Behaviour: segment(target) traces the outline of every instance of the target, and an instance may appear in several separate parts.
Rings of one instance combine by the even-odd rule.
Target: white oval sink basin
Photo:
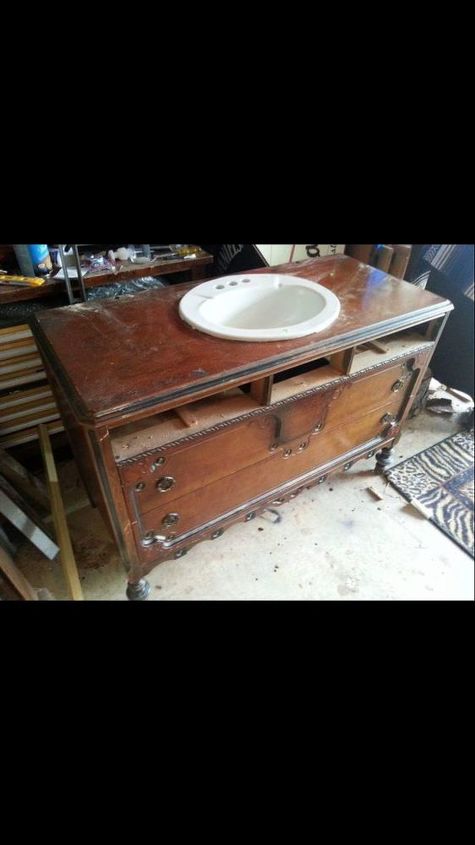
[[[242,341],[267,341],[298,338],[324,330],[337,318],[340,310],[339,300],[332,291],[314,282],[291,275],[261,273],[249,275],[242,274],[229,276],[202,283],[188,292],[180,302],[179,311],[181,318],[191,326],[210,335]]]

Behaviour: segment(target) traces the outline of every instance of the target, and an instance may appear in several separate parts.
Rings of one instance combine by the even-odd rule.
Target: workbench
[[[84,275],[83,279],[86,290],[94,287],[127,281],[146,276],[166,276],[186,272],[190,274],[191,281],[195,283],[205,278],[214,258],[209,254],[204,252],[193,259],[180,258],[171,260],[159,259],[140,264],[128,261],[118,263],[118,268],[116,272],[111,271],[97,272]],[[65,282],[56,278],[58,269],[55,273],[46,278],[44,285],[36,286],[13,287],[0,286],[0,306],[5,303],[43,299],[60,295],[65,291]],[[72,279],[73,285],[76,280]]]

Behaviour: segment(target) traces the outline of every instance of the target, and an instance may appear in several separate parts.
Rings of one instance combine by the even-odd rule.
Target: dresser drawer
[[[131,501],[132,521],[139,550],[148,558],[153,551],[153,547],[144,548],[142,544],[149,533],[168,537],[172,540],[224,516],[245,503],[267,494],[289,481],[296,479],[341,456],[386,432],[388,425],[382,418],[387,413],[396,415],[398,402],[393,402],[382,408],[332,431],[312,435],[305,441],[296,441],[290,446],[280,448],[255,465],[246,467],[231,475],[207,484],[200,489],[165,502],[152,509],[142,510],[137,499]]]
[[[241,422],[231,424],[217,431],[208,430],[194,436],[191,428],[189,438],[166,447],[151,455],[127,464],[121,465],[119,469],[122,483],[128,498],[137,499],[137,505],[142,512],[155,508],[159,505],[202,488],[204,484],[209,484],[262,461],[268,457],[273,447],[290,443],[300,437],[308,436],[320,419],[324,418],[328,404],[341,387],[331,385],[303,399],[296,398],[275,405]]]
[[[378,408],[389,402],[394,402],[400,407],[404,403],[417,377],[417,371],[413,372],[407,367],[407,362],[403,361],[397,365],[373,374],[359,377],[354,377],[346,384],[344,389],[338,397],[330,404],[325,426],[328,428],[345,423],[349,419],[365,414],[372,409]]]
[[[303,398],[296,397],[270,406],[265,411],[243,421],[228,425],[217,431],[208,430],[161,449],[156,453],[120,467],[121,480],[131,509],[142,514],[163,506],[169,511],[173,501],[249,467],[253,467],[269,458],[271,454],[290,448],[297,440],[306,441],[320,428],[320,437],[367,415],[369,410],[382,409],[381,417],[385,407],[390,404],[392,414],[397,415],[418,375],[409,371],[404,362],[394,367],[366,376],[330,384]]]

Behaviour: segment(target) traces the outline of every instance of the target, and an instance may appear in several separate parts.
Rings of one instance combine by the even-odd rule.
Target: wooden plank
[[[1,524],[0,526],[0,544],[13,558],[16,553],[18,544],[15,544],[6,533]]]
[[[55,405],[54,408],[44,412],[36,412],[14,422],[0,423],[0,438],[4,435],[12,434],[25,428],[42,423],[51,422],[58,418],[59,414]]]
[[[389,270],[390,274],[403,280],[405,275],[412,251],[412,245],[393,244],[394,255],[393,255]]]
[[[374,250],[374,244],[348,244],[345,250],[346,254],[358,261],[366,264],[370,264],[371,260]]]
[[[46,380],[46,374],[44,370],[35,368],[19,375],[16,374],[12,375],[0,375],[0,390],[6,389],[12,387],[16,387],[36,381]]]
[[[42,526],[41,518],[35,512],[0,474],[0,512],[44,554],[51,560],[55,558],[59,551],[58,545],[51,539]]]
[[[0,423],[6,423],[15,420],[20,420],[32,414],[40,415],[40,413],[56,411],[57,416],[60,415],[53,397],[48,397],[47,399],[41,400],[37,400],[20,405],[14,408],[7,409],[3,410],[0,404]]]
[[[18,349],[24,348],[26,346],[32,345],[36,346],[36,344],[32,334],[30,334],[24,337],[15,337],[14,339],[8,338],[0,338],[0,353],[6,353],[11,351],[11,350],[15,351]]]
[[[36,352],[23,355],[3,361],[0,365],[0,372],[3,374],[11,373],[27,369],[31,369],[36,366],[42,367],[42,360],[36,348]]]
[[[385,272],[389,272],[389,270],[393,257],[394,252],[392,247],[388,245],[380,245],[376,250],[372,262],[375,267]]]
[[[3,396],[0,396],[0,410],[16,407],[35,400],[39,400],[51,397],[53,396],[52,391],[49,385],[45,385],[39,387],[20,389],[11,392]]]
[[[187,405],[175,408],[175,412],[182,421],[187,427],[191,427],[197,425],[198,420],[192,409],[191,411]]]
[[[8,342],[33,336],[30,327],[26,324],[21,324],[19,325],[0,329],[0,344],[4,342]]]
[[[252,382],[250,386],[250,394],[255,401],[264,406],[269,405],[271,401],[273,381],[273,376],[269,376]]]
[[[33,338],[0,345],[0,362],[14,358],[27,353],[37,352],[38,350]]]
[[[0,545],[0,570],[6,577],[11,584],[24,600],[34,601],[38,601],[38,595],[29,582],[21,572],[16,565],[8,552]]]
[[[38,428],[36,425],[35,427],[23,430],[14,434],[1,437],[0,439],[0,443],[3,448],[10,448],[30,442],[35,441],[38,437]],[[53,435],[64,431],[64,426],[60,418],[58,421],[47,423],[46,426],[50,435]]]
[[[50,504],[48,493],[46,487],[40,479],[33,475],[21,464],[4,450],[0,446],[0,473],[18,490],[24,495],[49,512]]]
[[[66,582],[67,582],[73,600],[83,600],[83,595],[76,564],[66,519],[51,443],[48,431],[44,425],[39,425],[39,441],[45,467],[51,504],[51,510],[56,533],[56,537],[60,547],[60,557]]]
[[[338,370],[345,374],[350,373],[353,359],[356,350],[354,346],[330,356],[329,359],[330,364],[333,368]]]
[[[384,344],[379,341],[370,341],[366,343],[359,346],[358,349],[365,350],[370,349],[383,354],[388,352],[388,346]]]

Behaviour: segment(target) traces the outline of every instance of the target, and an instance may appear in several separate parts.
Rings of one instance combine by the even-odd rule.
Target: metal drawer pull
[[[352,466],[352,462],[349,462],[345,464],[343,468],[345,472],[349,470]]]
[[[223,528],[219,528],[221,529],[218,529],[211,534],[211,539],[214,540],[220,537],[224,533],[224,529]]]
[[[292,454],[292,449],[290,448],[288,449],[286,449],[283,453],[283,457],[286,458],[290,457]]]
[[[137,492],[141,492],[145,488],[145,484],[144,482],[140,482],[135,485],[135,489]]]
[[[162,523],[165,527],[170,527],[174,525],[179,521],[180,517],[179,513],[171,512],[173,513],[169,513],[163,518]]]
[[[323,426],[323,422],[318,422],[314,427],[314,432],[318,432],[322,430]]]
[[[165,476],[160,478],[155,487],[161,492],[166,492],[174,486],[176,482],[175,478],[169,476]]]
[[[245,520],[246,522],[249,521],[253,520],[255,518],[256,514],[255,512],[251,512],[246,515]]]
[[[391,414],[387,413],[382,417],[381,422],[384,423],[394,424],[396,421],[396,417]]]
[[[157,457],[151,465],[150,469],[152,472],[156,471],[159,467],[160,466],[164,464],[166,459],[163,456]]]
[[[327,480],[327,476],[325,474],[318,479],[318,484],[322,484]]]
[[[163,542],[167,540],[167,537],[159,534],[154,531],[147,531],[142,540],[142,546],[147,547],[152,545],[157,542]]]
[[[391,390],[393,392],[397,392],[403,388],[404,387],[404,383],[402,380],[398,380],[392,385]]]

